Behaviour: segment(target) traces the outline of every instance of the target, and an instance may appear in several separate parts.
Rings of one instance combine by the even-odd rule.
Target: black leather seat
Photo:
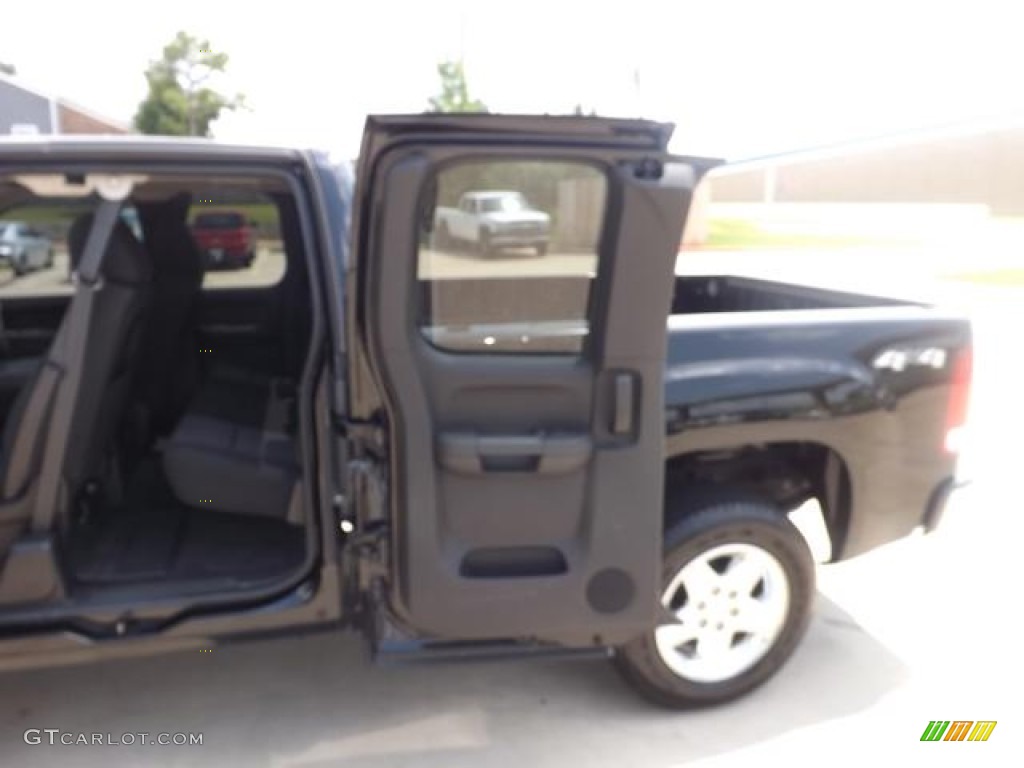
[[[118,221],[112,232],[102,264],[102,283],[95,298],[79,384],[80,394],[70,423],[62,475],[66,502],[73,501],[88,479],[102,480],[112,466],[115,444],[130,398],[151,284],[151,265],[145,251],[125,223]],[[31,515],[31,501],[54,402],[60,386],[59,365],[54,361],[64,359],[69,335],[68,318],[66,314],[46,356],[15,402],[5,424],[0,461],[0,492],[4,501],[19,499],[16,505],[5,504],[0,521],[0,554],[25,525]],[[82,254],[93,219],[92,213],[78,218],[69,230],[68,241],[72,266],[76,265]],[[58,527],[66,526],[67,517],[58,517]]]
[[[115,437],[120,435],[137,380],[139,355],[151,305],[153,272],[150,257],[125,223],[118,221],[113,230],[105,254],[101,271],[103,282],[95,304],[80,385],[79,406],[75,414],[68,439],[68,457],[64,476],[71,489],[77,489],[83,479],[103,476],[103,465]],[[81,256],[93,217],[88,214],[75,221],[68,234],[70,256],[73,267]]]
[[[154,290],[140,363],[139,397],[146,410],[149,423],[149,438],[168,434],[181,417],[198,388],[201,380],[201,363],[196,332],[199,299],[203,276],[202,254],[188,227],[187,220],[191,199],[188,194],[181,194],[168,201],[136,204],[147,248],[153,262]]]
[[[171,200],[137,205],[147,247],[153,256],[156,284],[143,352],[139,392],[148,415],[150,437],[162,437],[163,470],[177,499],[188,506],[285,519],[292,504],[298,469],[292,422],[293,398],[285,381],[219,364],[205,371],[199,349],[198,309],[203,275],[202,257],[187,225],[190,196],[182,195]]]
[[[164,445],[163,464],[167,478],[178,499],[193,506],[207,507],[222,511],[299,521],[293,498],[300,473],[295,440],[295,399],[289,383],[281,379],[270,379],[242,371],[220,368],[203,388]]]

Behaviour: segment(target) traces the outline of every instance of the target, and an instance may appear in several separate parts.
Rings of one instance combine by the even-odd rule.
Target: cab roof
[[[240,161],[285,162],[297,160],[304,154],[302,150],[286,147],[237,144],[202,138],[129,135],[40,135],[0,136],[0,162],[51,159],[97,160],[119,162],[172,160],[179,162],[193,160],[197,161],[224,160]]]

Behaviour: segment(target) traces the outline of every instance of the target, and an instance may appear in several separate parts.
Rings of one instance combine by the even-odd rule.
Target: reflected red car
[[[255,257],[257,243],[255,227],[243,213],[235,211],[218,211],[198,214],[194,219],[192,225],[192,233],[197,244],[204,254],[207,269],[240,269],[250,267]]]

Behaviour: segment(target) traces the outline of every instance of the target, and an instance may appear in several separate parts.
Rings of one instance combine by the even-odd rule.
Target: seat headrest
[[[137,203],[136,208],[140,217],[148,254],[152,260],[155,272],[163,280],[168,280],[188,290],[198,289],[202,282],[204,272],[203,255],[194,238],[188,223],[188,216],[192,203],[191,194],[181,193],[170,199],[152,203]]]
[[[130,229],[122,220],[117,219],[108,242],[102,265],[101,274],[108,281],[125,284],[140,284],[148,282],[152,279],[152,267],[145,251]],[[91,212],[80,216],[73,222],[68,234],[69,257],[73,269],[77,268],[79,262],[83,255],[87,239],[95,217]]]
[[[192,194],[185,192],[181,192],[169,198],[154,202],[138,202],[135,206],[144,222],[158,220],[186,227],[189,212],[192,205]]]

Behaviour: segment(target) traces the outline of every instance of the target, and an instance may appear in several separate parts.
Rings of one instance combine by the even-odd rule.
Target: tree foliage
[[[482,101],[470,97],[464,66],[461,60],[447,60],[439,63],[437,69],[441,84],[441,92],[429,100],[430,106],[430,111],[451,113],[480,112],[488,112],[487,108]]]
[[[228,61],[227,54],[213,51],[208,40],[201,40],[184,32],[180,32],[163,50],[161,58],[151,62],[145,73],[148,86],[147,96],[140,104],[135,117],[135,127],[144,134],[203,136],[210,136],[210,126],[220,115],[223,110],[233,110],[244,106],[243,95],[226,96],[209,86],[210,79],[225,72]]]

